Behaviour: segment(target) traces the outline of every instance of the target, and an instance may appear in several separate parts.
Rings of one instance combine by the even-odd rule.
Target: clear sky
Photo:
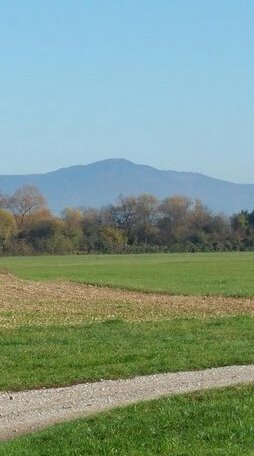
[[[254,0],[49,0],[0,0],[0,174],[12,174],[42,172],[76,164],[85,164],[101,159],[119,157],[165,169],[194,171],[237,182],[254,183]]]

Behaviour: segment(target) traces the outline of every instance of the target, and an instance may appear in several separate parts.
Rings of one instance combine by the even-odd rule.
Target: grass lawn
[[[24,326],[0,331],[0,390],[17,390],[42,386],[65,385],[78,382],[98,380],[102,378],[123,378],[138,375],[173,371],[194,370],[225,365],[254,363],[254,317],[245,316],[210,318],[177,318],[163,321],[145,322],[130,322],[114,320],[88,324],[72,325]]]
[[[72,383],[172,371],[193,370],[226,365],[254,363],[254,320],[251,300],[235,300],[236,315],[230,315],[234,299],[195,298],[203,310],[196,315],[196,305],[185,306],[186,298],[174,299],[174,311],[171,315],[170,304],[160,296],[137,295],[109,290],[88,288],[68,283],[24,282],[2,274],[0,284],[0,390],[18,390],[43,386],[68,385]],[[244,387],[168,398],[113,411],[99,416],[60,425],[39,433],[0,444],[0,456],[120,455],[225,456],[254,455],[253,419],[254,387]],[[149,291],[191,295],[199,294],[235,296],[254,296],[254,253],[221,253],[215,254],[88,256],[0,258],[0,266],[21,277],[34,280],[63,278],[74,281]],[[206,303],[216,303],[211,313],[206,313]],[[245,305],[243,316],[237,310],[238,302],[240,307]],[[222,315],[216,314],[216,309],[222,307]]]
[[[81,456],[95,455],[152,456],[158,455],[173,456],[254,456],[254,434],[253,430],[254,414],[254,386],[244,386],[246,387],[231,388],[172,397],[162,399],[108,412],[91,418],[79,420],[55,426],[42,432],[16,439],[16,440],[0,444],[0,456],[68,456],[72,455]]]
[[[183,311],[185,298],[176,301],[171,298],[160,307],[163,297],[155,295],[124,293],[67,283],[22,281],[3,273],[0,278],[0,390],[32,388],[42,386],[63,385],[106,378],[115,378],[162,372],[177,371],[236,364],[254,363],[254,327],[253,306],[246,306],[246,314],[230,315],[231,299],[222,298],[224,314],[220,315],[204,313],[194,314],[196,308],[192,304]],[[30,258],[9,259],[15,262],[26,261],[60,261],[59,257]],[[170,308],[172,299],[174,301],[174,314],[170,315]],[[212,299],[199,299],[201,306]],[[221,299],[211,298],[216,302],[221,306]],[[244,305],[245,300],[239,300],[239,306]],[[70,257],[60,257],[66,262]],[[106,257],[106,261],[112,261],[112,257]],[[31,264],[27,270],[33,271]],[[130,258],[120,257],[124,261]],[[147,297],[151,300],[145,303]]]
[[[164,292],[172,294],[179,294],[194,295],[198,294],[234,296],[254,296],[254,252],[230,252],[227,253],[164,254],[128,255],[51,256],[27,257],[16,257],[0,258],[0,268],[7,268],[10,272],[27,279],[51,279],[62,278],[73,281],[148,291]]]

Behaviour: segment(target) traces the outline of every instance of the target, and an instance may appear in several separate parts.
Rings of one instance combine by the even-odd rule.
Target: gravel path
[[[230,366],[199,371],[161,374],[134,378],[125,380],[105,381],[83,384],[67,387],[35,390],[13,393],[0,393],[0,439],[5,440],[46,427],[53,424],[79,417],[83,417],[116,407],[126,405],[144,400],[153,399],[168,395],[207,389],[254,382],[254,365],[247,366]]]

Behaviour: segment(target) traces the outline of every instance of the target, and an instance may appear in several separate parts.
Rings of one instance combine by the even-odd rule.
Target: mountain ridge
[[[8,194],[12,193],[19,187],[25,184],[35,184],[45,196],[52,211],[59,214],[65,207],[101,207],[115,202],[120,194],[125,195],[138,195],[144,193],[150,193],[159,198],[170,196],[177,194],[187,196],[193,199],[199,198],[208,208],[216,212],[222,212],[228,215],[241,210],[254,210],[254,184],[246,184],[234,183],[212,177],[199,173],[169,170],[160,170],[148,165],[136,164],[128,160],[112,158],[98,161],[85,165],[75,165],[40,174],[0,175],[0,192]]]

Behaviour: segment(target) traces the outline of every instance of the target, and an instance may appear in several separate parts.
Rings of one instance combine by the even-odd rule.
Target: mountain
[[[19,187],[25,184],[31,184],[36,185],[46,198],[51,209],[54,213],[59,213],[66,207],[100,207],[115,202],[120,194],[125,195],[138,195],[144,193],[149,193],[161,198],[177,194],[187,196],[193,199],[198,198],[208,207],[216,212],[222,212],[229,215],[243,209],[254,210],[254,184],[235,184],[196,173],[159,170],[149,166],[135,164],[124,159],[109,159],[82,166],[74,166],[43,174],[0,176],[0,193],[11,194]]]

